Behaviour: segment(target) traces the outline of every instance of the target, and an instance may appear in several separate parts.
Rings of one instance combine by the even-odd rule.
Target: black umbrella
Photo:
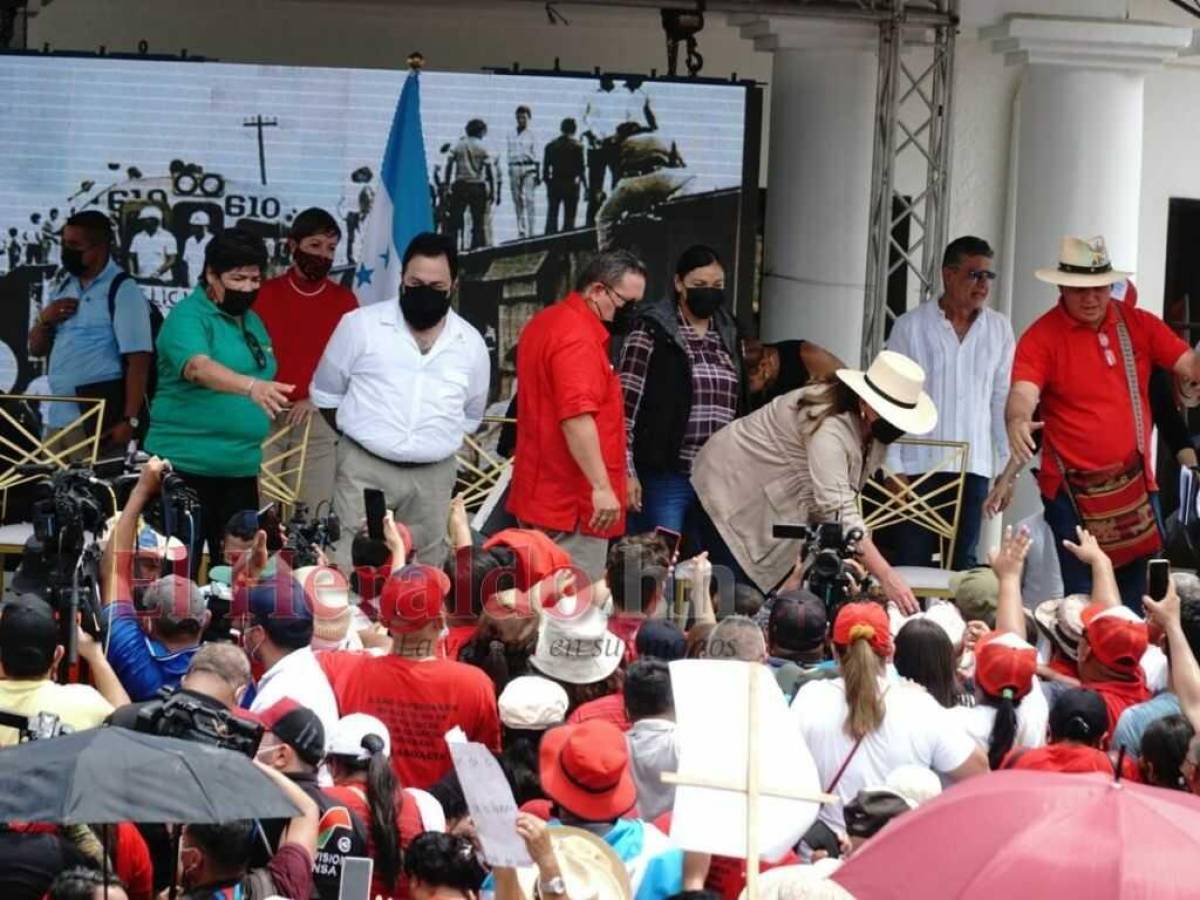
[[[46,740],[33,741],[0,750],[0,820],[61,824],[134,822],[141,823],[219,823],[238,819],[293,818],[300,810],[245,755],[212,746],[113,727],[91,729]]]

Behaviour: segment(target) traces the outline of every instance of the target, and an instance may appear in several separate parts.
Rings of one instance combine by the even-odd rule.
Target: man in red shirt
[[[453,769],[443,734],[458,725],[470,740],[500,752],[500,725],[493,683],[482,670],[456,661],[436,658],[438,639],[444,623],[443,605],[450,588],[449,578],[440,570],[425,565],[410,565],[392,574],[380,594],[380,622],[387,627],[393,639],[393,653],[386,658],[354,652],[323,653],[319,658],[337,699],[340,716],[363,712],[379,719],[389,728],[392,766],[403,787],[427,789]]]
[[[300,425],[287,440],[273,445],[274,453],[281,453],[299,445],[305,420],[311,423],[300,497],[312,513],[320,501],[331,501],[334,483],[336,434],[321,415],[313,416],[315,408],[309,398],[309,385],[326,344],[344,313],[358,309],[357,297],[348,289],[327,278],[341,237],[340,227],[330,213],[314,206],[296,215],[287,242],[293,263],[285,273],[265,282],[260,289],[254,309],[267,327],[278,363],[281,380],[285,374],[296,387],[292,394],[293,406],[276,417],[276,430],[290,424]]]
[[[573,294],[534,316],[521,334],[517,356],[518,376],[517,443],[508,508],[523,524],[541,529],[570,554],[576,566],[594,582],[604,574],[608,539],[623,534],[626,499],[624,404],[621,385],[609,358],[609,333],[623,333],[629,330],[634,305],[644,296],[647,270],[642,262],[625,250],[597,254],[579,274]]]
[[[1090,474],[1110,469],[1114,477],[1139,470],[1138,453],[1150,501],[1136,506],[1121,519],[1104,518],[1122,529],[1120,533],[1098,534],[1109,553],[1128,535],[1146,535],[1157,511],[1157,487],[1148,451],[1152,424],[1147,388],[1152,367],[1159,366],[1192,380],[1200,379],[1200,358],[1155,315],[1111,300],[1112,285],[1130,275],[1113,269],[1102,238],[1084,239],[1063,238],[1058,267],[1037,270],[1036,277],[1061,289],[1058,305],[1033,323],[1018,341],[1005,417],[1013,457],[1023,464],[1035,453],[1034,432],[1043,428],[1044,447],[1038,480],[1047,522],[1054,534],[1066,594],[1092,592],[1089,569],[1062,546],[1062,540],[1072,540],[1080,520],[1076,511],[1080,497],[1078,488]],[[1116,574],[1123,602],[1138,611],[1145,588],[1145,558],[1158,549],[1137,543],[1138,558],[1120,561]],[[1131,349],[1138,397],[1137,407],[1132,403],[1123,351],[1124,334]],[[1040,402],[1041,422],[1032,420]],[[1138,491],[1137,481],[1130,479],[1132,491]],[[1072,477],[1069,485],[1062,468]]]

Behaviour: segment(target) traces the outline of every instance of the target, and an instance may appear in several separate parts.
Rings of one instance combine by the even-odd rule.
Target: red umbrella
[[[1085,897],[1097,900],[1108,898],[1195,898],[1200,880],[1200,797],[1121,781],[1099,774],[1067,774],[1032,771],[999,771],[964,782],[886,827],[831,877],[860,900],[921,897],[996,900]]]

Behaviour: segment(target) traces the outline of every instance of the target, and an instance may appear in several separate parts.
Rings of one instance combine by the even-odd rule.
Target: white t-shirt
[[[976,749],[975,741],[957,721],[920,686],[910,682],[890,682],[880,678],[880,690],[886,690],[884,697],[885,715],[880,728],[865,737],[833,790],[843,805],[865,788],[884,784],[889,774],[900,765],[915,764],[943,773],[953,771],[965,763]],[[827,789],[855,745],[845,728],[848,712],[843,678],[810,682],[797,693],[791,707],[816,764],[823,789]],[[841,804],[827,804],[821,807],[820,817],[829,827],[845,831]]]
[[[177,244],[174,236],[161,228],[153,235],[143,231],[134,236],[130,246],[130,253],[136,256],[137,271],[133,274],[137,277],[150,277],[162,267],[168,257],[176,254]],[[162,277],[168,277],[170,273],[166,272]]]
[[[1039,679],[1035,675],[1031,692],[1023,698],[1017,706],[1017,731],[1013,746],[1031,749],[1043,746],[1046,741],[1049,707]],[[969,733],[984,751],[988,751],[996,712],[995,708],[985,703],[978,703],[973,707],[956,707],[948,710],[955,721]]]

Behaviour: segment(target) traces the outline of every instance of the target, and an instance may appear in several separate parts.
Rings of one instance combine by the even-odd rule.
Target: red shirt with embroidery
[[[1094,470],[1125,463],[1136,450],[1136,430],[1117,329],[1118,313],[1123,317],[1134,353],[1144,433],[1144,447],[1151,448],[1152,421],[1148,395],[1149,375],[1154,366],[1171,369],[1190,348],[1154,314],[1120,303],[1109,303],[1106,316],[1099,330],[1070,318],[1061,302],[1034,322],[1017,342],[1011,382],[1030,382],[1040,389],[1040,413],[1044,426],[1044,447],[1038,481],[1042,495],[1053,498],[1063,483],[1055,453],[1068,469]],[[1144,462],[1150,490],[1157,490],[1152,464],[1148,455]]]

